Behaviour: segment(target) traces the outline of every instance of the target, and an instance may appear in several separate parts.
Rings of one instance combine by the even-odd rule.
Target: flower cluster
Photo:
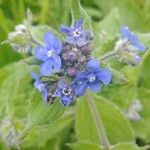
[[[36,47],[35,52],[35,57],[40,63],[40,76],[33,72],[32,76],[35,80],[34,87],[39,90],[42,94],[43,98],[46,103],[51,99],[59,98],[61,103],[65,106],[69,105],[76,97],[82,96],[85,92],[87,88],[90,88],[93,92],[97,92],[101,90],[102,85],[108,85],[111,80],[111,76],[112,76],[110,71],[106,69],[100,68],[100,64],[98,60],[92,58],[92,54],[91,41],[93,40],[93,36],[91,32],[83,28],[83,20],[81,19],[76,21],[73,27],[68,27],[64,25],[61,25],[61,31],[65,36],[65,40],[61,41],[53,32],[49,32],[44,35],[43,45]],[[55,79],[52,81],[52,77]],[[44,80],[45,77],[48,80]]]
[[[146,49],[145,45],[141,43],[140,42],[138,37],[135,33],[130,31],[128,27],[124,26],[120,28],[121,35],[121,39],[117,42],[115,50],[119,52],[120,55],[118,55],[119,61],[127,64],[136,65],[140,63],[141,59],[141,57],[139,55],[140,52],[144,52]]]
[[[20,52],[27,53],[31,48],[30,42],[30,38],[27,32],[27,29],[25,25],[24,24],[20,24],[15,27],[15,31],[14,31],[10,33],[9,33],[8,37],[8,41],[10,42],[12,47],[15,51]]]

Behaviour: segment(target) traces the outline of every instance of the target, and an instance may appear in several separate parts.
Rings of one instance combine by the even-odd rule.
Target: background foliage
[[[101,141],[98,136],[96,127],[90,109],[88,102],[85,97],[81,98],[76,104],[67,108],[62,107],[57,101],[52,105],[46,107],[42,101],[39,92],[34,91],[30,74],[31,69],[28,65],[20,63],[20,59],[26,58],[26,56],[13,51],[9,45],[5,44],[0,46],[0,140],[0,150],[12,149],[35,150],[84,150],[101,150]],[[94,43],[96,47],[94,54],[97,58],[104,53],[112,49],[118,37],[119,29],[121,25],[128,25],[133,31],[138,32],[141,40],[149,47],[150,45],[150,21],[150,0],[110,0],[108,3],[108,0],[82,0],[80,5],[77,0],[0,0],[0,42],[6,40],[8,33],[14,29],[15,25],[22,23],[25,17],[27,8],[30,8],[33,14],[33,21],[34,25],[43,24],[47,24],[52,28],[59,31],[59,27],[61,23],[66,24],[71,24],[72,19],[78,19],[83,16],[85,22],[85,26],[92,30],[95,36]],[[150,142],[150,103],[149,99],[150,95],[150,53],[148,49],[144,56],[142,63],[138,67],[119,66],[113,62],[109,63],[111,67],[117,67],[117,71],[120,72],[120,76],[108,87],[104,88],[101,92],[94,96],[94,101],[97,106],[98,112],[101,116],[109,140],[113,150],[129,150],[148,149]],[[134,99],[139,99],[144,109],[140,114],[142,119],[138,122],[128,120],[123,113],[127,109]],[[123,73],[128,82],[124,84],[119,80]],[[42,34],[44,31],[44,26],[39,29]],[[34,35],[39,35],[35,29]],[[92,20],[88,17],[91,16]]]

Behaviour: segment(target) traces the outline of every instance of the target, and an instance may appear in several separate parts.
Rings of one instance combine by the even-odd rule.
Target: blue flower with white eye
[[[83,20],[81,20],[83,19],[77,20],[74,25],[73,27],[69,27],[64,25],[61,25],[61,32],[65,33],[67,35],[67,39],[64,41],[71,44],[75,44],[79,46],[80,47],[90,42],[91,38],[92,40],[93,38],[92,34],[88,31],[83,29],[82,24],[83,26]]]
[[[69,105],[73,100],[75,96],[75,88],[74,90],[75,86],[73,84],[69,84],[65,82],[62,80],[61,79],[58,83],[58,88],[55,93],[54,96],[55,97],[61,98],[60,99],[61,103],[65,106]]]
[[[44,100],[47,104],[48,92],[46,86],[44,83],[42,83],[38,75],[34,72],[31,73],[33,74],[31,74],[34,80],[35,80],[34,85],[35,89],[39,90],[42,94]]]
[[[61,68],[61,59],[59,55],[61,51],[62,45],[60,40],[55,36],[53,32],[49,32],[44,35],[44,41],[45,45],[44,46],[40,46],[35,49],[35,56],[38,60],[43,62],[43,64],[41,64],[40,69],[41,75],[45,76],[49,76],[53,73],[59,71]]]
[[[128,27],[127,26],[123,26],[123,28],[122,26],[120,30],[121,32],[121,38],[126,41],[130,42],[130,44],[138,50],[144,52],[146,49],[145,45],[141,43],[140,43],[139,39],[135,33],[130,31]]]
[[[74,81],[77,84],[76,89],[76,96],[78,97],[83,95],[86,90],[87,86],[88,87],[94,92],[96,92],[100,91],[102,84],[103,83],[104,85],[108,85],[110,83],[111,79],[112,76],[110,71],[106,69],[103,69],[99,67],[99,61],[98,61],[94,59],[93,59],[89,61],[86,68],[86,71],[84,71],[78,74],[77,75]]]

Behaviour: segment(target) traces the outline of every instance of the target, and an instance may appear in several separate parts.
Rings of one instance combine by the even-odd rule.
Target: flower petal
[[[122,26],[120,30],[121,34],[123,39],[129,39],[130,35],[130,31],[128,27],[126,26]]]
[[[33,79],[38,80],[39,80],[39,77],[37,73],[33,72],[32,71],[31,75]]]
[[[64,25],[61,25],[60,29],[62,33],[63,32],[66,33],[69,37],[72,33],[73,29]]]
[[[82,29],[83,21],[83,19],[79,19],[81,20],[77,20],[75,23],[74,28],[77,29]]]
[[[94,59],[93,59],[89,61],[87,65],[87,70],[90,71],[97,71],[95,70],[99,69],[100,62],[98,60]]]
[[[61,68],[61,59],[59,55],[53,55],[52,57],[53,63],[52,61],[53,68],[55,72],[59,71]]]
[[[77,86],[75,90],[76,90],[76,96],[79,97],[83,95],[86,90],[87,86],[88,88],[88,83],[85,79],[82,83]]]
[[[36,72],[31,72],[33,73],[31,74],[34,80],[35,80],[34,84],[34,88],[38,90],[39,90],[39,85],[43,83],[41,82],[39,77],[38,74],[34,73]]]
[[[100,83],[96,81],[96,82],[91,83],[89,84],[89,88],[94,92],[99,92],[101,88],[101,87]]]
[[[73,97],[71,96],[64,96],[62,97],[61,98],[61,103],[65,106],[69,105],[72,101],[73,99]]]
[[[85,30],[82,30],[81,35],[76,39],[76,43],[79,47],[83,46],[87,44],[91,41],[92,37],[92,35],[89,31]]]
[[[48,101],[47,102],[48,94],[47,89],[45,87],[42,89],[42,93],[41,91],[43,98],[44,102],[47,103]]]
[[[112,76],[110,71],[106,69],[99,69],[101,70],[97,72],[96,75],[98,79],[99,80],[103,82],[103,84],[108,85],[110,83]]]
[[[131,42],[132,45],[133,43],[133,45],[138,43],[139,41],[139,40],[136,34],[132,32],[130,34],[130,38],[129,38]]]
[[[57,97],[61,98],[61,91],[58,89],[54,94],[54,95],[52,96]]]
[[[146,46],[144,44],[138,43],[133,46],[137,47],[138,50],[142,52],[144,52],[146,50]]]
[[[44,61],[48,58],[47,54],[47,50],[48,51],[46,47],[40,46],[36,48],[35,51],[35,56],[38,60],[43,61]]]
[[[52,66],[52,61],[53,60],[49,59],[43,63],[40,67],[40,69],[41,75],[46,76],[50,76],[51,75],[53,70],[51,69],[53,69]]]
[[[88,74],[86,71],[84,71],[79,73],[78,73],[75,79],[76,82],[77,80],[77,82],[86,78]]]
[[[52,50],[55,51],[58,55],[61,51],[62,45],[60,40],[57,38],[53,32],[49,32],[45,34],[44,37],[44,41],[46,45],[49,50]]]

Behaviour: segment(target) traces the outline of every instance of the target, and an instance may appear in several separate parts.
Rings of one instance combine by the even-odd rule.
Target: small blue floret
[[[110,83],[111,79],[112,76],[110,71],[106,69],[101,69],[99,66],[99,61],[98,61],[94,59],[93,59],[89,61],[86,68],[86,71],[84,71],[78,74],[77,75],[74,81],[77,85],[76,90],[76,96],[79,97],[83,95],[86,90],[87,86],[88,87],[94,92],[96,92],[100,91],[102,84],[103,83],[104,85],[108,85]]]
[[[121,38],[126,40],[130,42],[132,46],[135,46],[133,47],[137,48],[137,50],[144,52],[146,49],[145,45],[141,43],[140,42],[138,36],[133,32],[131,32],[127,26],[123,26],[123,28],[122,26],[120,30],[121,32]]]
[[[45,46],[40,46],[35,49],[35,56],[38,60],[43,62],[43,64],[41,64],[40,69],[41,75],[45,76],[49,76],[54,72],[56,72],[60,70],[61,66],[61,59],[59,55],[61,51],[62,45],[60,40],[55,36],[53,32],[49,32],[44,35],[44,40]]]
[[[92,34],[88,31],[84,29],[83,30],[82,24],[83,26],[83,20],[81,19],[77,21],[76,21],[73,27],[69,27],[64,25],[61,25],[61,29],[60,27],[61,32],[65,33],[67,36],[67,40],[66,38],[65,42],[72,44],[78,45],[80,47],[88,43],[89,43],[89,42],[92,38]]]
[[[60,99],[61,103],[65,106],[69,105],[73,100],[75,97],[75,88],[73,84],[69,84],[65,82],[62,80],[60,80],[58,84],[58,88],[55,93],[54,96],[55,97],[61,98]]]

